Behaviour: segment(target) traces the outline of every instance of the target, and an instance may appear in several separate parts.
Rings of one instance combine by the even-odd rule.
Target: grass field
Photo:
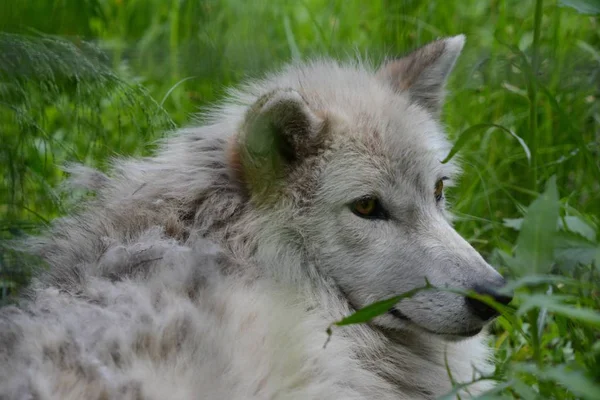
[[[464,163],[464,178],[449,195],[460,232],[513,282],[517,298],[495,325],[498,390],[485,398],[556,399],[600,399],[600,109],[600,2],[596,0],[513,0],[347,1],[341,0],[257,1],[229,0],[4,0],[0,8],[0,240],[33,232],[80,199],[59,190],[62,164],[75,161],[103,168],[112,156],[151,154],[154,141],[174,128],[194,123],[194,113],[224,95],[225,88],[296,58],[325,55],[347,58],[360,54],[380,61],[385,55],[397,55],[440,36],[466,33],[468,42],[449,84],[450,91],[443,119]],[[35,262],[0,247],[0,289],[4,302],[28,280]]]

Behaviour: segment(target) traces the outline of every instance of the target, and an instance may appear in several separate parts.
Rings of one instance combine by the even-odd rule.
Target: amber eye
[[[435,187],[434,193],[436,201],[440,202],[443,197],[443,189],[444,185],[443,183],[444,177],[436,182]]]
[[[376,198],[372,197],[366,197],[359,199],[350,204],[350,207],[353,213],[363,218],[378,219],[383,219],[387,218],[387,214],[380,204],[380,203]]]
[[[376,207],[376,199],[372,198],[365,198],[357,201],[353,204],[354,206],[354,210],[359,214],[366,216],[368,216],[372,214]]]

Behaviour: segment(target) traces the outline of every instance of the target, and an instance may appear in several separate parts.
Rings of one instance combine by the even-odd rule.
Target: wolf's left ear
[[[318,145],[319,133],[324,125],[324,120],[312,110],[299,92],[291,89],[278,89],[259,98],[248,110],[241,128],[229,153],[229,164],[236,173],[238,179],[249,191],[251,195],[260,197],[269,196],[276,193],[277,185],[283,182],[287,175],[299,162],[313,154]]]
[[[377,72],[377,76],[389,82],[397,91],[408,92],[411,99],[424,107],[436,116],[440,113],[444,97],[444,88],[447,77],[452,70],[457,59],[461,52],[465,42],[465,36],[461,34],[453,37],[437,40],[426,45],[401,58],[386,62]]]

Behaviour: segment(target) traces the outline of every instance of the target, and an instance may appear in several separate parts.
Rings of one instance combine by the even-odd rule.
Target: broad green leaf
[[[539,394],[530,386],[526,384],[520,380],[516,380],[512,386],[513,390],[518,394],[520,399],[527,400],[536,400],[539,398]]]
[[[558,228],[562,230],[567,230],[578,234],[586,238],[591,241],[595,241],[596,236],[596,232],[595,228],[591,226],[579,216],[568,216],[558,220]],[[520,231],[524,218],[506,218],[502,221],[504,226],[515,230]]]
[[[565,387],[576,395],[585,399],[596,400],[600,398],[600,385],[592,380],[586,377],[582,372],[570,370],[563,366],[556,366],[540,368],[534,364],[528,363],[515,363],[512,368],[517,372],[531,374],[542,380],[553,381]]]
[[[593,242],[596,240],[596,229],[587,222],[578,216],[567,216],[562,219],[559,219],[559,228],[578,234]]]
[[[511,292],[522,287],[535,286],[539,286],[543,284],[557,284],[559,283],[567,285],[577,286],[581,284],[579,281],[568,277],[557,275],[527,275],[513,281],[509,281],[502,289],[502,291]]]
[[[496,253],[502,261],[504,265],[508,266],[511,271],[518,277],[518,276],[522,275],[522,271],[524,268],[517,259],[510,254],[501,250],[497,250]]]
[[[554,258],[553,253],[553,246],[554,236],[557,229],[557,222],[559,214],[559,202],[558,193],[556,185],[556,179],[553,175],[547,182],[546,190],[529,206],[518,237],[515,257],[521,267],[526,269],[529,274],[537,274],[547,272],[550,268]]]
[[[505,218],[503,221],[503,226],[511,228],[517,231],[520,231],[522,223],[523,223],[523,218]]]
[[[595,15],[600,14],[600,0],[560,0],[559,4],[564,7],[564,6],[569,7],[574,9],[581,14]]]
[[[593,243],[581,236],[568,232],[560,232],[555,239],[555,258],[560,267],[565,270],[572,270],[577,264],[590,265],[594,260],[599,250],[600,252],[600,245]]]
[[[533,294],[534,295],[523,296],[523,300],[518,310],[517,315],[523,315],[528,311],[535,308],[544,308],[553,313],[565,316],[571,319],[580,321],[589,325],[600,328],[600,313],[596,310],[585,308],[578,308],[572,305],[566,304],[562,301],[572,299],[572,296],[549,295]]]
[[[477,134],[483,131],[486,131],[491,128],[498,129],[508,134],[516,139],[523,149],[529,163],[531,160],[531,152],[524,140],[509,129],[501,125],[488,123],[477,124],[470,127],[461,133],[447,156],[441,163],[448,163],[456,153]]]

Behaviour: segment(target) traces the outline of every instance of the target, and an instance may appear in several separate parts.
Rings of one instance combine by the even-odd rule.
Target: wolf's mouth
[[[407,321],[410,321],[410,319],[401,312],[398,310],[394,308],[393,308],[388,311],[393,315],[393,316],[399,319]]]
[[[482,331],[483,327],[479,327],[479,328],[467,331],[461,332],[454,332],[450,333],[442,332],[435,332],[415,323],[408,317],[398,310],[393,308],[389,310],[389,313],[396,318],[397,318],[406,322],[409,322],[416,326],[420,329],[436,335],[443,336],[448,336],[461,337],[466,338],[474,336],[478,334]]]

